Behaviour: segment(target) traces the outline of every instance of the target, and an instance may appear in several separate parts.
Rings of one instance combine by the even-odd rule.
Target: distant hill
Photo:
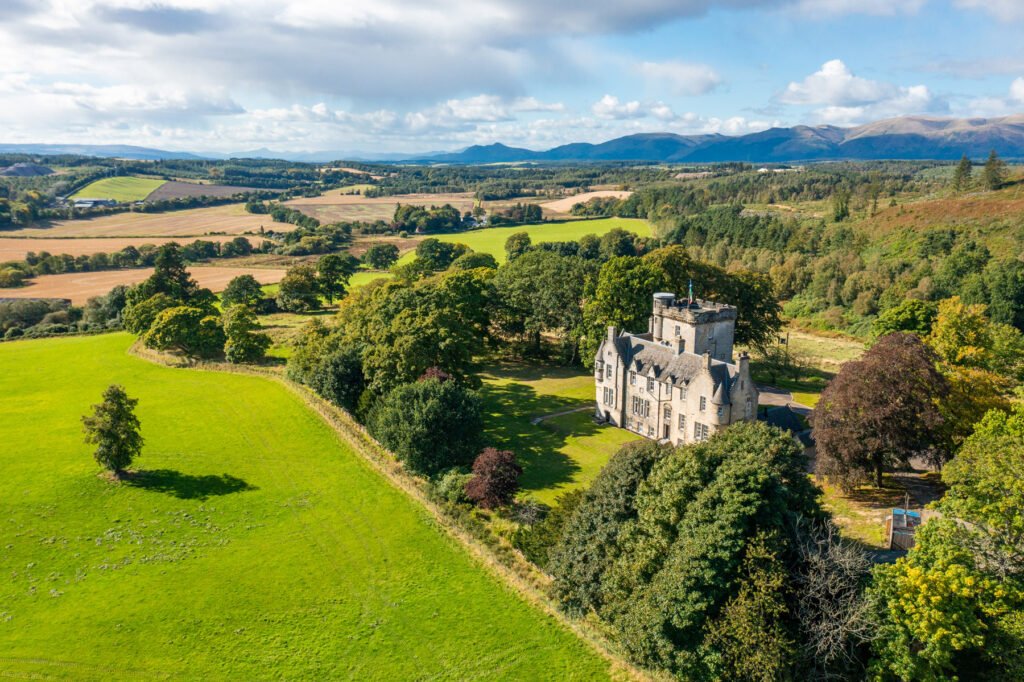
[[[91,156],[103,158],[118,158],[138,160],[189,159],[195,160],[203,157],[187,152],[176,152],[129,145],[94,145],[72,144],[0,144],[0,153],[44,155],[74,155]]]
[[[993,148],[1005,158],[1024,158],[1024,114],[990,119],[939,119],[923,117],[908,117],[885,120],[851,128],[828,126],[799,126],[772,129],[740,136],[708,135],[680,135],[669,133],[636,134],[597,144],[573,143],[542,151],[515,148],[498,143],[485,146],[472,146],[461,152],[431,156],[430,161],[473,164],[524,161],[600,161],[720,162],[737,161],[758,163],[853,159],[956,159],[965,153],[974,158],[984,158]]]
[[[28,162],[16,163],[8,167],[0,169],[0,176],[15,177],[33,177],[50,175],[55,172],[48,167]]]

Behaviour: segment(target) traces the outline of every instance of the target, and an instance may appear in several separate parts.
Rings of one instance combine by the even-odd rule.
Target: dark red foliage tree
[[[436,366],[432,366],[427,368],[417,381],[423,381],[431,379],[436,379],[442,383],[452,379],[452,375]]]
[[[883,337],[858,361],[848,362],[823,392],[813,418],[813,431],[817,447],[816,473],[836,482],[841,487],[848,490],[871,480],[873,474],[875,486],[881,486],[883,470],[907,465],[912,457],[921,455],[940,460],[943,449],[943,420],[937,403],[948,394],[948,383],[936,368],[937,356],[915,334],[895,333]]]
[[[473,477],[466,484],[466,496],[482,508],[491,509],[511,503],[518,488],[518,479],[523,469],[516,463],[514,452],[498,450],[490,446],[481,452],[474,462],[472,469]]]

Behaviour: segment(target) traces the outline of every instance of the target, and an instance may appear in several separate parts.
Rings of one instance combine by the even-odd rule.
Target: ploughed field
[[[2,235],[6,237],[49,237],[53,238],[82,237],[198,237],[211,234],[240,235],[248,232],[257,233],[261,226],[281,232],[295,230],[295,225],[274,222],[269,215],[248,214],[244,209],[241,203],[157,213],[125,212],[85,219],[48,221],[13,230],[4,230]]]
[[[596,191],[586,192],[552,201],[544,202],[539,205],[546,211],[558,214],[568,214],[576,204],[583,203],[595,198],[607,198],[612,197],[618,199],[628,198],[632,193],[632,191],[622,190],[598,190]]]
[[[205,184],[195,182],[167,181],[147,196],[147,201],[153,201],[201,196],[216,197],[229,197],[252,190],[254,188],[227,185]]]
[[[39,276],[26,281],[24,286],[10,289],[0,288],[0,298],[57,298],[70,299],[75,305],[82,305],[91,297],[105,295],[115,286],[139,284],[153,273],[153,268],[133,268],[102,271],[71,273]],[[264,268],[217,266],[189,266],[190,273],[200,286],[219,292],[235,277],[245,274],[251,274],[262,284],[276,284],[282,280],[286,271],[280,268]]]
[[[607,677],[607,664],[558,623],[518,598],[432,523],[428,513],[377,474],[286,388],[268,379],[232,374],[165,368],[128,355],[129,334],[0,343],[0,466],[5,474],[0,479],[0,671],[9,676],[78,679],[144,678],[237,679],[599,679]],[[117,382],[140,400],[138,411],[147,445],[130,481],[116,485],[99,477],[88,446],[82,443],[80,418],[108,384]]]
[[[378,220],[389,222],[393,219],[397,205],[402,204],[422,206],[441,206],[449,203],[463,213],[472,209],[475,202],[473,193],[427,194],[413,194],[368,198],[361,195],[341,193],[346,190],[331,190],[320,196],[290,200],[283,203],[325,223],[352,221],[363,221],[372,222]]]
[[[189,243],[196,238],[147,237],[125,238],[75,238],[61,239],[35,238],[6,238],[0,232],[0,262],[12,260],[23,260],[28,253],[68,254],[73,256],[90,255],[97,253],[115,253],[129,246],[139,247],[147,244],[157,246],[168,242]],[[218,236],[202,236],[201,240],[221,243],[233,240],[237,236],[222,235]],[[246,238],[255,248],[267,240],[259,236],[246,235]]]

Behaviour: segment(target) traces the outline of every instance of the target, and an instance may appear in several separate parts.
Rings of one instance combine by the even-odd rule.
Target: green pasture
[[[612,455],[624,444],[637,439],[636,435],[618,428],[596,425],[593,420],[594,388],[593,375],[578,369],[543,367],[515,364],[502,364],[486,368],[481,376],[484,382],[480,392],[485,402],[485,437],[487,444],[514,451],[523,471],[520,483],[524,494],[550,505],[563,492],[587,487]],[[535,423],[531,423],[535,417],[570,412]]]
[[[122,177],[113,177],[100,179],[87,185],[70,197],[74,199],[80,198],[109,199],[124,203],[144,200],[150,194],[165,183],[164,179],[143,177],[126,176]]]
[[[132,338],[121,334],[0,343],[0,468],[0,538],[0,674],[20,678],[107,679],[130,677],[196,679],[600,679],[608,676],[608,665],[557,622],[526,603],[485,570],[439,528],[423,508],[388,483],[285,387],[263,378],[154,365],[126,353]],[[146,444],[133,477],[119,484],[102,479],[82,437],[80,419],[110,383],[120,383],[136,398]]]
[[[615,228],[621,228],[645,236],[652,235],[652,227],[646,220],[633,218],[602,218],[598,219],[555,222],[512,227],[487,228],[459,233],[432,235],[443,241],[461,243],[465,244],[477,252],[491,253],[501,264],[506,258],[504,247],[509,236],[515,233],[524,232],[528,233],[534,243],[561,241],[575,241],[587,234],[603,235]],[[407,263],[415,257],[411,252],[404,255],[398,263]]]

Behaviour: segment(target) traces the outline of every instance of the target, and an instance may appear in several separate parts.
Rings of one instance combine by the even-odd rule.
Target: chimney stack
[[[706,371],[710,372],[712,365],[712,357],[709,351],[704,351],[704,364]]]
[[[618,334],[617,329],[613,324],[608,327],[608,334],[607,338],[609,342],[614,343],[615,339],[616,339]]]

